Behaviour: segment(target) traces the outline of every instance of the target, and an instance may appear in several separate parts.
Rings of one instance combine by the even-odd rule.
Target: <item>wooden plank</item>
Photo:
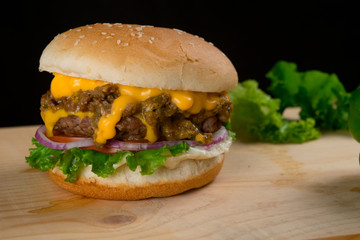
[[[116,238],[147,239],[312,239],[360,234],[360,175],[359,158],[360,146],[347,132],[325,133],[320,139],[302,144],[285,144],[279,145],[260,143],[234,143],[226,157],[223,168],[216,180],[203,188],[168,198],[157,198],[139,201],[110,201],[89,199],[74,195],[61,189],[51,182],[46,173],[31,169],[25,164],[24,156],[28,155],[28,149],[31,145],[31,137],[35,134],[36,126],[29,127],[0,128],[0,239],[112,239]]]

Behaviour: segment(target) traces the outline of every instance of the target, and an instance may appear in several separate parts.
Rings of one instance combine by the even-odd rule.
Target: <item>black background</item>
[[[240,82],[250,78],[255,79],[260,83],[260,87],[265,90],[270,84],[265,75],[278,59],[296,62],[300,71],[315,69],[330,73],[336,73],[348,91],[353,91],[360,83],[360,46],[360,24],[358,8],[346,1],[248,1],[117,1],[74,1],[31,1],[15,2],[2,6],[2,42],[1,65],[3,70],[0,95],[1,107],[0,127],[9,126],[37,124],[41,123],[39,108],[41,95],[48,90],[52,78],[51,74],[38,71],[38,63],[42,51],[54,36],[71,28],[98,22],[108,22],[133,23],[181,29],[187,32],[200,36],[213,43],[230,58],[238,72]]]

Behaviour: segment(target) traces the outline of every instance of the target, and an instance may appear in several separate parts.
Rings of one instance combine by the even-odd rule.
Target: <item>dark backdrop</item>
[[[359,14],[357,8],[346,1],[266,1],[265,3],[257,1],[158,1],[120,1],[49,1],[45,2],[33,1],[15,2],[2,6],[2,36],[3,42],[2,46],[1,63],[4,71],[0,95],[1,109],[0,127],[21,125],[40,124],[41,120],[39,112],[40,96],[48,90],[52,78],[51,74],[38,72],[38,62],[42,51],[55,35],[74,27],[97,22],[109,22],[132,23],[177,28],[203,37],[219,48],[230,58],[238,72],[239,82],[251,78],[259,81],[261,88],[266,89],[270,82],[264,76],[277,60],[295,61],[300,70],[316,69],[337,74],[347,90],[352,91],[360,84],[359,35]]]

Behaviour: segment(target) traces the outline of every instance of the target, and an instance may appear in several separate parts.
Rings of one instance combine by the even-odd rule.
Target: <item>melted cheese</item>
[[[59,98],[65,96],[69,96],[73,95],[74,92],[81,90],[85,91],[87,90],[91,90],[99,86],[101,86],[107,84],[107,82],[96,80],[85,79],[73,77],[55,73],[54,75],[55,75],[51,83],[51,87],[50,88],[51,92],[55,98]]]
[[[115,127],[116,123],[120,121],[123,110],[125,109],[127,104],[130,103],[136,102],[136,99],[131,96],[128,96],[124,95],[126,96],[121,96],[115,99],[112,105],[111,113],[103,116],[100,118],[97,131],[95,133],[95,140],[97,143],[104,144],[107,142],[105,141],[112,138],[116,136],[116,131]]]
[[[155,96],[160,95],[163,91],[159,90],[161,89],[149,88],[145,88],[130,86],[128,86],[117,84],[118,87],[121,95],[126,95],[130,96],[134,98],[138,101],[142,101]]]
[[[203,135],[200,133],[195,136],[195,140],[198,142],[205,143],[205,139]]]
[[[106,140],[113,138],[116,133],[115,124],[120,121],[123,111],[128,103],[140,102],[163,93],[167,93],[171,95],[171,100],[178,108],[191,114],[198,114],[202,109],[211,110],[215,108],[219,99],[219,94],[215,93],[207,93],[176,90],[167,90],[151,88],[144,88],[117,84],[121,96],[114,100],[112,107],[111,113],[103,115],[100,119],[98,124],[98,128],[95,134],[94,138],[96,142],[102,144],[106,143]],[[104,81],[85,79],[67,76],[61,74],[55,73],[51,85],[51,92],[55,98],[67,97],[73,95],[76,91],[83,90],[83,91],[90,90],[109,83]],[[47,129],[47,135],[52,136],[52,130],[56,123],[60,118],[69,116],[70,115],[75,115],[81,118],[92,115],[90,113],[78,112],[69,113],[61,110],[55,112],[48,110],[42,113],[42,117]],[[145,138],[151,142],[155,142],[157,138],[155,130],[142,117],[136,116],[147,126],[147,133]]]
[[[145,138],[146,139],[150,142],[156,142],[157,138],[158,138],[155,130],[154,127],[147,123],[144,119],[140,114],[134,116],[141,120],[144,125],[146,126],[147,130]]]
[[[179,108],[184,111],[188,110],[193,106],[195,101],[193,93],[188,91],[181,91],[169,90],[171,91],[166,91],[170,94],[172,102],[176,104],[178,108]]]

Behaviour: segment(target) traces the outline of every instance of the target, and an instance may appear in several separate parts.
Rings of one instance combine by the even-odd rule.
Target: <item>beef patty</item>
[[[160,140],[168,140],[195,139],[196,135],[201,134],[206,143],[212,142],[212,133],[216,131],[221,127],[223,122],[227,121],[230,117],[232,106],[231,102],[226,94],[219,94],[219,100],[215,108],[211,110],[203,110],[196,114],[191,114],[185,111],[180,110],[171,100],[171,95],[167,93],[163,93],[157,96],[151,97],[141,102],[128,104],[123,112],[120,120],[116,125],[116,135],[113,139],[124,140],[142,140],[146,135],[147,129],[143,122],[139,118],[140,115],[155,131]],[[41,99],[41,111],[63,109],[68,112],[92,112],[94,116],[82,118],[72,115],[59,119],[55,125],[53,131],[54,135],[77,136],[92,137],[97,128],[97,124],[102,115],[110,113],[113,101],[120,95],[117,85],[108,84],[88,91],[78,91],[73,95],[69,97],[54,98],[50,91],[43,95]]]

